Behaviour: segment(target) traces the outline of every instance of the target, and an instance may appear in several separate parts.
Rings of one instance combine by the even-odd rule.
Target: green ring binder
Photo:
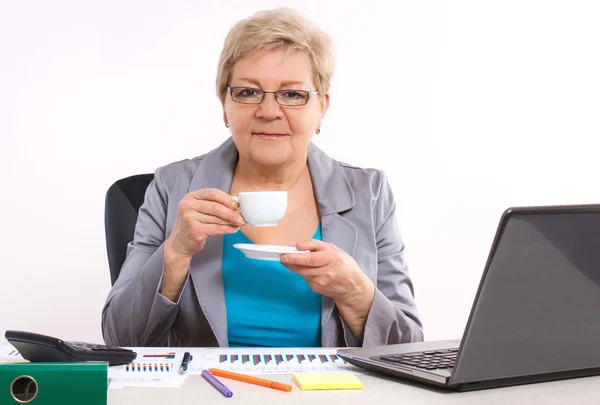
[[[90,405],[106,405],[108,392],[108,363],[104,362],[35,363],[24,362],[16,363],[0,364],[0,405],[79,405],[83,404]]]

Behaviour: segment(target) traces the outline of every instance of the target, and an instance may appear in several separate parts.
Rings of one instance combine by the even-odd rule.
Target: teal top
[[[277,261],[268,261],[246,258],[244,254],[232,246],[237,243],[254,243],[240,231],[224,235],[222,269],[227,316],[228,338],[230,347],[321,347],[321,295],[313,293],[303,277],[290,270]],[[322,240],[320,223],[313,239]]]

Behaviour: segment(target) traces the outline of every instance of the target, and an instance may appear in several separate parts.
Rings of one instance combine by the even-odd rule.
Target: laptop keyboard
[[[410,353],[406,353],[382,356],[379,359],[391,362],[415,367],[428,370],[443,369],[453,369],[458,349],[446,349],[444,350],[429,351]]]

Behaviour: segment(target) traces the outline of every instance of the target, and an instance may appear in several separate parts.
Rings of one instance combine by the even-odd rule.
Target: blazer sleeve
[[[391,188],[384,173],[381,172],[379,192],[375,197],[375,202],[373,211],[377,246],[377,254],[378,268],[375,292],[372,304],[367,317],[362,347],[370,347],[392,344],[423,341],[422,325],[414,297],[414,289],[404,257],[404,243],[401,237],[396,216],[396,205]],[[361,343],[355,338],[348,327],[344,323],[344,330],[345,340],[348,346],[357,346]]]
[[[162,249],[166,231],[167,197],[161,178],[161,169],[157,169],[153,180],[147,188],[143,205],[140,207],[133,240],[128,246],[127,255],[118,278],[108,295],[102,314],[102,331],[105,342],[109,345],[132,347],[149,346],[167,346],[168,337],[179,311],[179,296],[174,303],[160,294],[164,266]],[[182,290],[186,289],[189,281],[187,279]]]

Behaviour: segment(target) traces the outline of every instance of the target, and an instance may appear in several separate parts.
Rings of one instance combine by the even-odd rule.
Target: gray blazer
[[[121,346],[182,346],[199,347],[228,346],[227,318],[221,269],[223,236],[214,236],[207,239],[204,249],[193,257],[189,274],[177,302],[170,301],[160,294],[163,270],[162,244],[172,230],[180,201],[187,192],[204,188],[216,188],[229,192],[239,152],[230,138],[219,147],[202,156],[170,164],[156,170],[154,180],[148,187],[144,203],[140,209],[134,239],[128,246],[127,257],[119,277],[109,293],[102,315],[103,336],[107,344]],[[352,256],[377,287],[367,320],[363,342],[358,341],[339,315],[333,299],[322,296],[321,343],[323,347],[371,346],[423,340],[422,327],[413,294],[413,288],[403,256],[404,245],[399,233],[395,219],[396,206],[391,189],[383,172],[373,169],[362,169],[337,162],[311,143],[308,152],[308,164],[321,218],[323,240],[334,244]]]

